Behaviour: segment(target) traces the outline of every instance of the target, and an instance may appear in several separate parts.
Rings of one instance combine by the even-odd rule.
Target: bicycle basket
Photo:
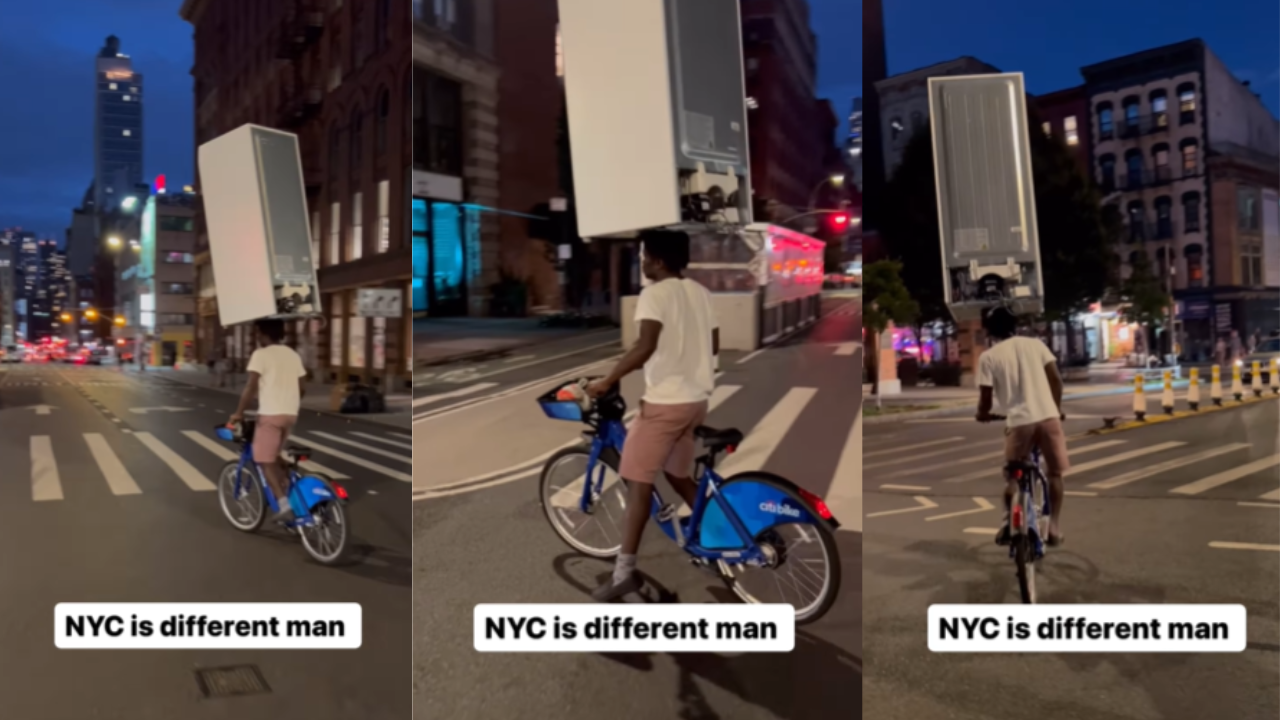
[[[539,397],[537,401],[546,416],[551,419],[578,422],[584,422],[583,407],[576,401],[568,400],[558,400],[556,397],[559,387]]]
[[[237,439],[233,429],[225,426],[219,426],[215,428],[215,434],[218,439],[227,442],[233,442]]]

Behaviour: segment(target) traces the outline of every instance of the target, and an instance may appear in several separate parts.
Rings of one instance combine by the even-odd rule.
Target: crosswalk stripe
[[[85,433],[84,438],[100,470],[103,474],[113,494],[118,496],[141,494],[142,491],[106,440],[103,435],[96,433]]]
[[[1089,487],[1101,489],[1113,489],[1151,476],[1238,450],[1250,447],[1248,443],[1236,443],[1217,448],[1215,448],[1188,456],[1181,457],[1155,465],[1135,470],[1110,479],[1090,484]]]
[[[373,434],[361,432],[352,432],[351,435],[362,437],[373,441],[378,442],[408,450],[412,450],[412,444],[398,442],[377,436]]]
[[[211,491],[216,489],[215,485],[204,476],[186,460],[149,432],[134,432],[133,435],[158,457],[162,461],[191,489],[195,491]]]
[[[409,474],[392,469],[364,459],[321,444],[307,438],[297,437],[291,437],[292,441],[307,446],[331,456],[404,482],[412,482],[412,478]]]
[[[389,436],[412,440],[412,435],[404,433],[388,432]]]
[[[949,478],[944,482],[953,483],[958,483],[994,477],[999,477],[1001,470],[981,469],[953,478]],[[1116,445],[1123,444],[1123,441],[1115,440],[1110,440],[1079,447],[1073,447],[1068,450],[1069,456],[1092,452]],[[1002,459],[1004,458],[1004,451],[992,454]]]
[[[1280,502],[1280,488],[1263,495],[1258,498],[1259,500]]]
[[[924,453],[910,454],[887,461],[863,465],[864,470],[915,462],[921,459],[950,454],[957,451],[953,448],[947,448]],[[988,459],[995,457],[1003,457],[1004,451],[1002,449],[996,452],[968,458],[956,459],[950,459],[945,462],[931,466],[895,472],[894,476],[914,474],[921,469],[933,469],[947,467],[959,462],[969,462]],[[992,440],[973,444],[979,446],[989,446],[995,444]],[[1003,440],[998,442],[1003,446]]]
[[[489,382],[478,383],[478,384],[462,388],[452,391],[413,399],[411,407],[415,408],[431,403],[447,399],[473,394],[477,392],[497,386],[497,383]]]
[[[840,520],[843,526],[852,531],[860,533],[863,529],[863,495],[861,469],[863,439],[860,412],[856,417],[847,439],[825,500],[835,516]]]
[[[816,394],[817,388],[795,387],[789,390],[778,403],[774,406],[746,436],[735,452],[727,457],[717,470],[724,478],[742,470],[762,468],[804,409]]]
[[[376,448],[369,447],[360,443],[325,432],[317,431],[313,431],[309,434],[337,443],[357,448],[373,454],[406,463],[410,463],[412,459],[403,455]]]
[[[63,494],[60,479],[49,436],[32,436],[30,440],[32,494],[33,502],[63,500]]]
[[[1244,477],[1270,468],[1280,463],[1280,455],[1273,454],[1256,461],[1224,471],[1208,477],[1173,489],[1169,493],[1184,495],[1195,495]]]
[[[1072,467],[1068,470],[1067,475],[1074,475],[1098,468],[1155,453],[1187,445],[1183,441],[1172,441],[1138,449],[1127,452],[1105,457],[1095,461]]]
[[[964,437],[953,437],[911,445],[890,448],[863,453],[863,458],[872,457],[889,454],[908,454],[912,451],[918,449],[957,442],[964,440]]]

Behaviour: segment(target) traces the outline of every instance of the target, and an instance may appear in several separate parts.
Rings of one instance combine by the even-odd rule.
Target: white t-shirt
[[[278,344],[256,349],[248,362],[247,371],[260,374],[258,389],[258,415],[285,415],[298,416],[300,407],[299,379],[305,376],[306,372],[299,354],[288,346]]]
[[[663,405],[694,403],[708,400],[714,389],[712,331],[718,327],[709,290],[688,278],[668,278],[643,289],[637,303],[635,321],[638,325],[645,320],[659,321],[662,325],[656,350],[644,366],[646,388],[644,402]]]
[[[1057,360],[1043,341],[1026,337],[1016,336],[1000,342],[983,353],[979,360],[977,378],[979,386],[993,387],[993,398],[997,407],[1003,409],[1007,427],[1017,427],[1059,417],[1060,413],[1054,400],[1045,370],[1046,365]]]

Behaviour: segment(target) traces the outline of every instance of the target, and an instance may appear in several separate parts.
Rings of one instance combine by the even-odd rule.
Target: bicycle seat
[[[296,462],[304,461],[310,456],[310,450],[304,447],[290,444],[284,448],[284,452],[291,462]]]
[[[697,426],[694,431],[694,436],[703,441],[704,446],[715,453],[725,448],[739,445],[744,437],[742,432],[734,428],[724,429],[717,429],[706,426]]]

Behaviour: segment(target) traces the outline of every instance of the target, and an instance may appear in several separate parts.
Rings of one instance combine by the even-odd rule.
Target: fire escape
[[[319,113],[323,100],[323,88],[314,78],[318,75],[308,71],[307,53],[309,49],[315,47],[323,34],[325,15],[319,7],[319,0],[293,0],[289,15],[283,22],[276,55],[277,59],[288,61],[291,67],[291,77],[283,89],[277,122],[281,128],[295,131]]]

